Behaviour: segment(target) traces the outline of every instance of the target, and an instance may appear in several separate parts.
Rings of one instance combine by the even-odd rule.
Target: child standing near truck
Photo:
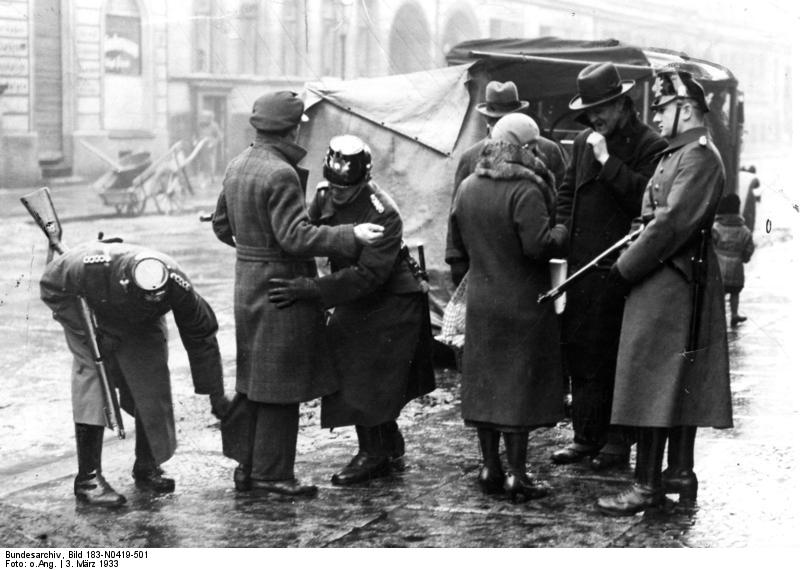
[[[746,227],[744,219],[740,214],[740,198],[735,194],[728,194],[720,200],[712,231],[714,247],[718,258],[724,287],[725,294],[729,294],[730,314],[730,325],[735,328],[739,323],[746,321],[747,317],[739,314],[739,296],[744,284],[744,271],[743,264],[749,261],[754,251],[754,245],[751,231]]]

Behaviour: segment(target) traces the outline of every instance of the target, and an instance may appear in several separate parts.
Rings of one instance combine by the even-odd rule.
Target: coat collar
[[[295,143],[284,138],[260,131],[257,131],[256,138],[252,145],[254,147],[268,147],[274,150],[284,157],[291,165],[296,166],[306,156],[307,152],[304,148]]]
[[[529,179],[549,187],[553,187],[552,175],[541,160],[532,153],[518,146],[501,141],[489,141],[483,147],[474,173],[480,177],[508,180],[517,179]]]
[[[657,156],[660,156],[669,153],[690,143],[697,141],[703,137],[708,138],[708,131],[706,127],[696,127],[680,134],[676,137],[670,140],[668,146]]]

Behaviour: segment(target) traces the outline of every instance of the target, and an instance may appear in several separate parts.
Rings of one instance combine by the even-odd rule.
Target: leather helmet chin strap
[[[672,128],[669,138],[673,138],[677,136],[677,129],[679,117],[679,112],[682,107],[680,98],[675,98],[676,106],[676,110],[674,116]]]

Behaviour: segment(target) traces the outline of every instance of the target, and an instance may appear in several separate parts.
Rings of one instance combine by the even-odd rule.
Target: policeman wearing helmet
[[[74,482],[74,493],[78,502],[99,507],[119,507],[127,501],[103,478],[101,460],[105,420],[102,388],[85,335],[78,307],[78,297],[84,298],[96,317],[100,349],[112,384],[119,390],[121,407],[135,418],[136,438],[133,476],[138,488],[155,493],[167,493],[174,490],[175,480],[164,476],[160,465],[175,453],[176,440],[167,352],[166,312],[172,312],[189,359],[195,393],[209,395],[213,415],[222,418],[231,405],[224,393],[222,365],[216,336],[218,326],[213,310],[196,291],[178,264],[167,255],[144,247],[120,243],[88,242],[71,249],[47,265],[40,282],[41,298],[52,310],[55,319],[63,326],[68,346],[74,357],[72,372],[72,398],[78,457],[78,473]]]
[[[410,400],[433,390],[432,343],[426,293],[412,271],[407,250],[402,243],[403,223],[395,202],[371,179],[372,155],[366,143],[354,135],[342,135],[331,139],[323,164],[324,181],[320,183],[309,209],[310,221],[321,226],[370,222],[384,227],[384,238],[376,244],[364,246],[354,256],[329,256],[331,273],[319,278],[271,279],[270,301],[283,308],[299,303],[313,303],[335,309],[326,328],[334,368],[339,375],[340,390],[322,399],[322,427],[331,428],[354,425],[359,443],[358,451],[349,463],[331,478],[334,485],[348,485],[390,475],[405,452],[404,440],[396,421],[404,405]]]
[[[670,144],[661,154],[656,170],[645,190],[641,211],[642,219],[652,219],[642,233],[614,263],[608,276],[628,288],[618,354],[611,423],[638,427],[636,468],[632,487],[616,495],[601,497],[596,504],[605,515],[630,515],[662,504],[666,493],[677,493],[683,502],[695,502],[699,483],[693,469],[695,435],[698,427],[732,428],[732,414],[723,287],[717,262],[709,235],[719,199],[723,195],[725,175],[723,164],[703,122],[707,107],[704,90],[695,77],[686,69],[671,67],[657,73],[654,104],[655,121]],[[667,468],[662,474],[661,465],[668,439]]]

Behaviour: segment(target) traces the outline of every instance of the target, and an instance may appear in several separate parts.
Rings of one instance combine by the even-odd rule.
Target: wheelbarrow
[[[98,190],[99,195],[104,205],[115,208],[117,213],[132,216],[141,214],[145,207],[148,195],[144,186],[134,184],[134,180],[150,167],[152,162],[149,152],[124,153],[120,156],[118,161],[110,158],[106,154],[89,143],[81,140],[83,145],[110,165],[111,169],[94,182],[93,187]]]

